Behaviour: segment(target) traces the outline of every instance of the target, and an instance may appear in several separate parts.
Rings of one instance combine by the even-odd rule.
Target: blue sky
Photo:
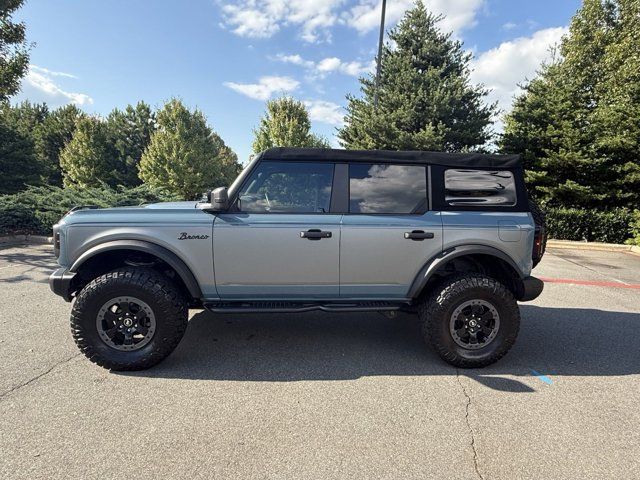
[[[244,162],[251,152],[252,130],[263,112],[265,100],[286,92],[305,102],[310,110],[314,132],[327,136],[335,143],[334,131],[341,122],[346,93],[358,94],[358,77],[371,69],[376,48],[379,0],[192,0],[179,2],[164,0],[29,0],[16,16],[27,23],[28,40],[36,43],[31,56],[32,66],[17,100],[45,101],[55,107],[72,101],[91,113],[105,115],[115,107],[121,108],[142,99],[156,107],[174,95],[181,98],[190,106],[202,109],[211,125],[238,154]],[[558,41],[581,2],[574,0],[428,0],[424,3],[433,11],[447,16],[441,25],[464,42],[464,46],[475,54],[472,79],[493,89],[491,97],[507,112],[518,83],[533,76],[538,64],[548,56],[548,47]],[[387,27],[392,27],[412,0],[387,0]]]

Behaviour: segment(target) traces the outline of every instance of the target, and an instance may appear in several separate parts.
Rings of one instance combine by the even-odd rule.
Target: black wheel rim
[[[479,299],[473,299],[465,302],[459,305],[454,311],[450,320],[450,332],[455,343],[466,349],[478,349],[486,346],[494,340],[498,332],[500,325],[500,318],[497,310],[494,305],[487,301]]]
[[[96,320],[97,331],[102,341],[110,347],[122,351],[133,351],[142,348],[152,339],[156,329],[156,320],[153,312],[149,305],[137,298],[129,296],[115,297],[108,301],[100,308]]]

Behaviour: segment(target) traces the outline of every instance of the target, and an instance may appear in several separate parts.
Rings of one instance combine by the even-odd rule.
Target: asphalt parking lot
[[[625,253],[561,250],[549,250],[535,274],[549,280],[540,299],[521,305],[523,320],[517,345],[501,362],[484,370],[455,370],[423,345],[415,318],[407,314],[392,320],[378,314],[215,315],[194,311],[185,339],[167,360],[150,371],[124,374],[110,373],[90,363],[76,349],[68,328],[69,305],[48,291],[47,277],[55,263],[49,246],[0,248],[0,479],[103,478],[435,478],[476,479],[538,478],[543,479],[608,478],[640,478],[640,257]]]

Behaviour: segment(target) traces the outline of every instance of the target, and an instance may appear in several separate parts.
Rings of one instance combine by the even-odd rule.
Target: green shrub
[[[633,216],[630,227],[632,237],[626,243],[640,246],[640,210],[636,210],[633,212]]]
[[[633,213],[623,207],[607,211],[603,211],[569,208],[549,208],[545,210],[547,217],[547,228],[549,238],[566,240],[587,241],[610,243],[623,243],[632,236],[632,227]]]
[[[12,195],[0,195],[0,235],[19,234],[30,234],[49,235],[53,225],[66,213],[75,206],[82,205],[96,205],[100,207],[109,207],[135,205],[165,201],[178,200],[175,196],[163,190],[143,185],[135,188],[119,187],[115,189],[106,187],[84,189],[51,187],[30,187],[26,190]]]

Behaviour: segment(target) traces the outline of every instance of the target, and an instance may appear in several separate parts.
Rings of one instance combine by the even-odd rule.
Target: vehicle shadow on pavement
[[[391,320],[377,313],[357,314],[334,314],[312,313],[303,314],[215,315],[208,312],[197,313],[191,320],[186,335],[174,354],[152,370],[125,374],[146,377],[230,381],[270,381],[277,382],[356,379],[367,376],[392,375],[397,376],[464,375],[491,389],[525,394],[547,386],[535,377],[538,373],[550,376],[593,376],[628,375],[640,373],[640,356],[635,333],[640,326],[640,314],[573,308],[555,308],[521,305],[522,321],[519,339],[510,353],[496,364],[483,369],[457,370],[445,363],[423,342],[416,316],[404,313]]]

